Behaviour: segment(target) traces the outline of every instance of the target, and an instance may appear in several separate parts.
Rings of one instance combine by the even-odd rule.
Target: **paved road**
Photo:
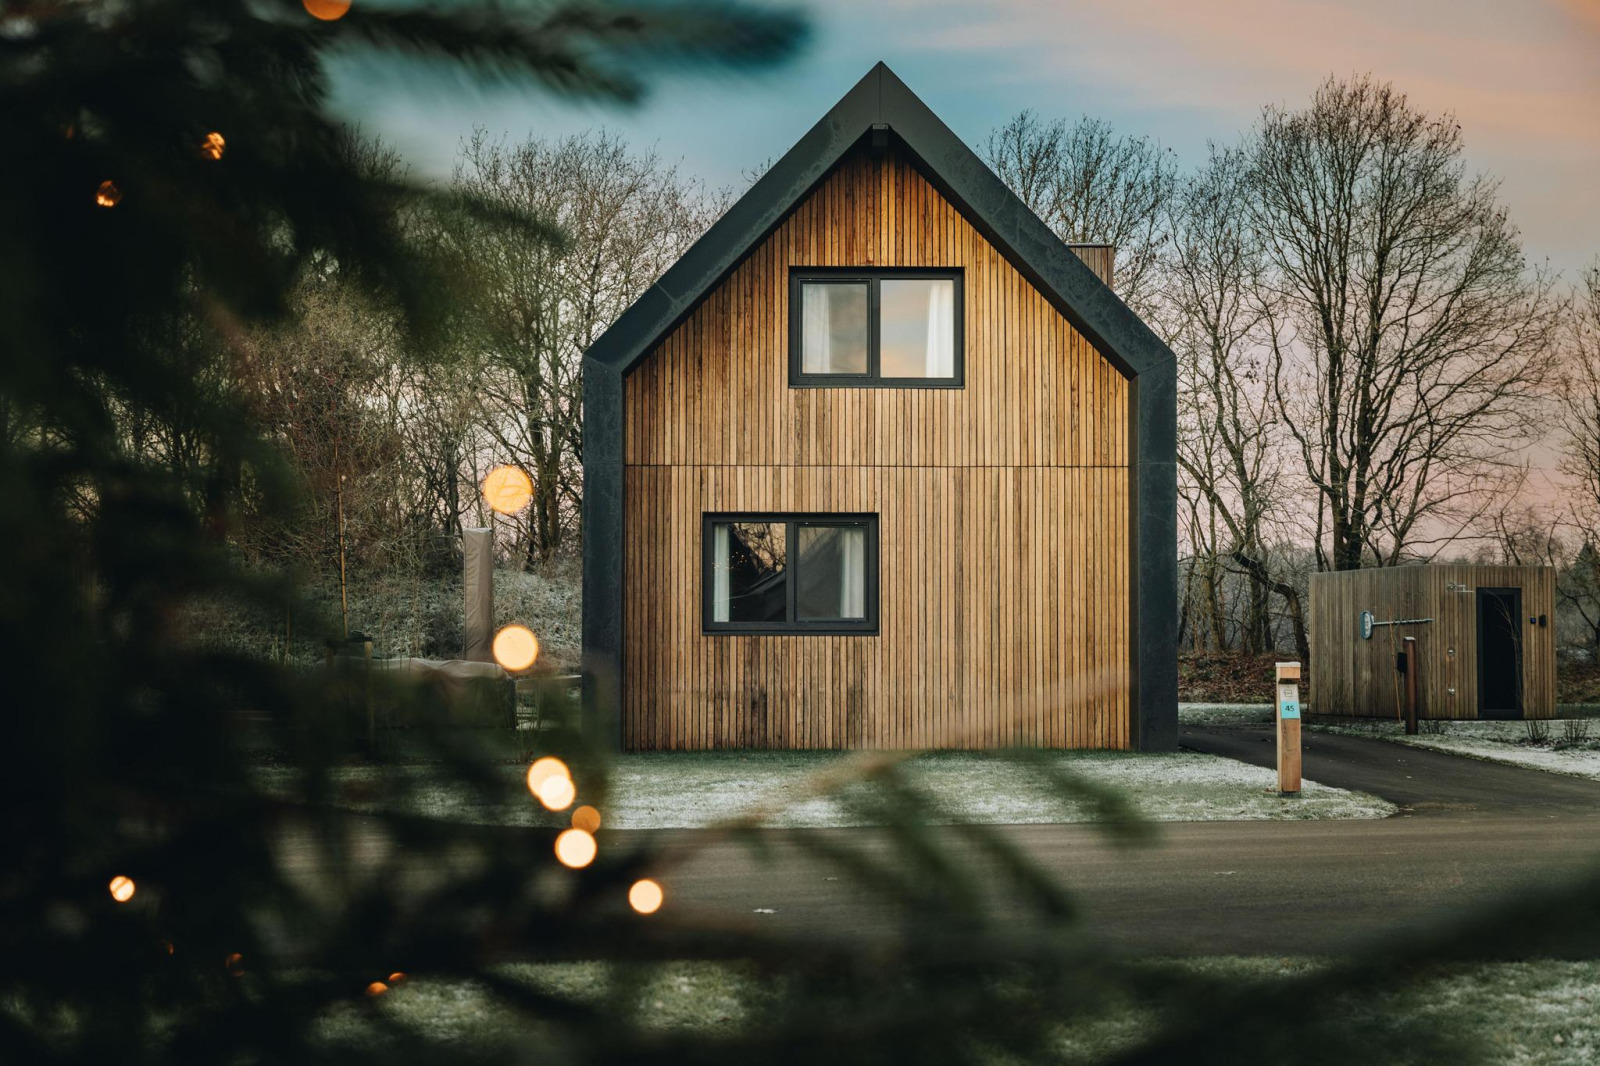
[[[1548,887],[1582,874],[1600,874],[1600,817],[1455,816],[1372,821],[1175,823],[1165,826],[1158,846],[1131,851],[1110,847],[1091,826],[1011,826],[1001,830],[1076,892],[1092,927],[1110,946],[1136,954],[1339,954],[1398,931],[1420,931],[1442,915],[1459,914],[1519,891]],[[725,917],[744,916],[826,936],[870,935],[884,928],[885,918],[836,870],[827,869],[779,838],[765,862],[731,841],[702,848],[690,830],[659,835],[669,856],[680,849],[695,852],[669,879],[675,908]],[[811,830],[829,835],[829,842],[883,854],[886,844],[873,830]]]
[[[1379,794],[1410,809],[1396,818],[1358,821],[1167,823],[1152,847],[1130,850],[1113,847],[1099,830],[1087,825],[1008,826],[999,830],[1078,894],[1095,935],[1115,949],[1137,954],[1341,954],[1374,940],[1426,929],[1430,923],[1583,876],[1600,879],[1600,784],[1367,740],[1313,734],[1305,757],[1308,778]],[[879,829],[767,830],[760,856],[741,843],[691,830],[604,833],[603,848],[657,844],[664,853],[671,914],[779,927],[824,938],[872,936],[894,928],[894,919],[850,878],[803,846],[806,836],[888,860],[891,843]],[[1270,765],[1272,749],[1247,729],[1185,730],[1185,745]],[[289,846],[289,863],[315,878],[315,849],[307,841]],[[358,835],[374,862],[391,853],[375,827]],[[1574,955],[1600,954],[1600,943],[1562,945]],[[992,868],[989,858],[969,849],[965,857],[982,872]],[[440,872],[418,867],[408,875],[424,882]],[[508,830],[508,846],[522,846],[522,837]]]
[[[1003,830],[1082,898],[1091,924],[1113,946],[1135,953],[1180,954],[1343,953],[1373,939],[1426,928],[1430,922],[1581,876],[1600,876],[1600,783],[1406,747],[1374,739],[1313,733],[1306,736],[1305,771],[1307,778],[1381,796],[1402,807],[1401,816],[1381,821],[1175,823],[1163,826],[1159,845],[1131,852],[1113,847],[1088,826],[1015,826]],[[871,933],[883,920],[850,889],[791,847],[778,847],[764,866],[730,843],[699,852],[674,877],[674,895],[682,906],[730,914],[770,909],[765,919],[817,932]],[[1180,738],[1183,746],[1269,767],[1275,758],[1272,727],[1187,727]],[[881,852],[883,840],[869,830],[833,830],[830,840]],[[692,833],[667,835],[667,850],[698,848]],[[1573,944],[1579,954],[1596,947]]]
[[[1303,775],[1309,780],[1377,795],[1415,813],[1468,812],[1522,813],[1531,815],[1600,813],[1600,782],[1478,760],[1375,739],[1307,731],[1303,736]],[[1232,725],[1224,726],[1183,726],[1179,741],[1183,747],[1267,767],[1275,766],[1275,733],[1272,725]]]

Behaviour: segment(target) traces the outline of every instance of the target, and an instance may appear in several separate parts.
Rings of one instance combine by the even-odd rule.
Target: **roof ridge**
[[[1123,374],[1131,379],[1150,366],[1171,361],[1173,356],[1143,322],[1062,242],[904,82],[880,59],[591,346],[586,357],[626,374],[813,190],[870,129],[886,124],[932,184]]]

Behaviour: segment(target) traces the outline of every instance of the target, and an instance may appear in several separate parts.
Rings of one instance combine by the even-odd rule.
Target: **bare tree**
[[[400,316],[371,300],[336,275],[311,270],[294,293],[297,316],[293,322],[261,328],[242,338],[235,371],[262,429],[279,446],[303,486],[303,510],[299,513],[251,512],[237,535],[251,558],[290,561],[322,574],[337,572],[342,549],[347,550],[350,569],[372,570],[411,566],[422,541],[411,503],[411,463],[392,407],[384,400],[399,357]]]
[[[1558,428],[1560,435],[1559,472],[1566,477],[1570,490],[1563,494],[1566,504],[1565,521],[1571,525],[1581,545],[1557,586],[1562,602],[1578,612],[1588,629],[1592,647],[1600,651],[1600,257],[1579,280],[1571,299],[1565,340],[1566,352],[1559,381]]]
[[[1526,270],[1518,233],[1497,201],[1497,182],[1464,173],[1461,131],[1452,117],[1421,114],[1388,84],[1361,78],[1323,83],[1303,112],[1267,107],[1249,146],[1254,227],[1263,241],[1274,298],[1268,303],[1274,386],[1315,496],[1318,566],[1335,569],[1394,564],[1427,545],[1448,541],[1478,515],[1500,478],[1520,474],[1520,448],[1536,430],[1535,399],[1545,381],[1559,305],[1547,275]]]
[[[1560,469],[1579,489],[1579,498],[1574,505],[1581,520],[1587,525],[1591,516],[1600,528],[1600,259],[1581,278],[1571,301],[1566,336],[1567,357],[1563,362],[1559,383],[1558,423],[1563,436]]]
[[[1176,166],[1172,153],[1147,138],[1118,135],[1109,123],[1085,116],[1070,125],[1061,119],[1048,123],[1026,109],[992,132],[980,152],[992,169],[1062,240],[1071,243],[1109,243],[1117,247],[1116,287],[1123,300],[1140,313],[1149,312],[1157,260],[1164,241],[1164,209],[1176,186]]]
[[[510,145],[477,131],[463,147],[452,185],[464,200],[529,217],[562,234],[558,241],[535,227],[504,225],[467,211],[448,215],[445,234],[476,283],[466,344],[482,371],[478,382],[484,426],[503,460],[522,464],[534,481],[534,500],[525,537],[529,560],[549,561],[574,529],[581,486],[581,354],[703,231],[724,207],[724,197],[685,177],[652,152],[634,153],[621,139],[603,132]]]
[[[1268,596],[1275,593],[1284,599],[1297,649],[1307,657],[1304,612],[1299,588],[1274,573],[1269,561],[1270,526],[1282,505],[1281,422],[1271,380],[1270,350],[1264,342],[1270,313],[1262,303],[1264,252],[1250,222],[1249,160],[1237,149],[1213,149],[1204,168],[1181,184],[1166,213],[1171,242],[1161,264],[1158,321],[1178,359],[1180,407],[1178,463],[1191,500],[1191,522],[1203,590],[1219,648],[1227,647],[1217,600],[1218,567],[1225,562],[1245,574],[1248,605],[1240,627],[1244,651],[1257,653],[1274,646]]]

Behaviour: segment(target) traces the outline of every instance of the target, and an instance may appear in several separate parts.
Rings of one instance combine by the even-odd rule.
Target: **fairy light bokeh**
[[[324,21],[335,21],[347,14],[351,6],[351,0],[303,0],[303,4],[306,11],[315,18]]]
[[[532,666],[539,654],[539,642],[530,629],[519,624],[512,624],[501,628],[496,634],[493,642],[492,651],[495,660],[503,669],[514,673],[526,670]]]
[[[136,891],[135,882],[127,876],[119,875],[112,878],[108,887],[112,898],[119,903],[126,903],[133,897]]]
[[[112,180],[106,180],[99,185],[96,192],[96,204],[102,207],[109,208],[116,206],[120,201],[122,195],[121,191]]]
[[[534,761],[529,767],[526,774],[526,780],[529,791],[537,798],[541,785],[550,777],[557,776],[571,779],[571,773],[566,763],[560,759],[552,756],[545,756]]]
[[[564,831],[556,838],[554,849],[558,860],[567,867],[576,869],[588,866],[594,859],[597,853],[597,844],[593,835],[581,829],[572,828]]]
[[[664,891],[659,883],[652,879],[644,878],[633,883],[629,890],[628,899],[630,906],[638,913],[646,915],[654,913],[661,907],[664,900]]]
[[[512,514],[527,506],[532,497],[532,484],[528,474],[520,468],[512,465],[503,465],[492,469],[481,484],[485,502],[495,511],[502,514]]]
[[[571,818],[572,827],[583,830],[592,834],[599,830],[602,820],[600,812],[594,807],[589,805],[582,805],[575,809]]]
[[[551,776],[542,781],[535,795],[542,805],[552,811],[561,811],[570,807],[576,797],[576,785],[569,777]]]

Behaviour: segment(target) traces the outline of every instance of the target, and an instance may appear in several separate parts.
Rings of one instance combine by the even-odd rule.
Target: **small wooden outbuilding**
[[[1396,662],[1408,636],[1415,639],[1419,719],[1552,718],[1555,713],[1554,571],[1553,567],[1438,564],[1315,574],[1310,582],[1310,708],[1319,715],[1394,718],[1404,713],[1405,679]]]

